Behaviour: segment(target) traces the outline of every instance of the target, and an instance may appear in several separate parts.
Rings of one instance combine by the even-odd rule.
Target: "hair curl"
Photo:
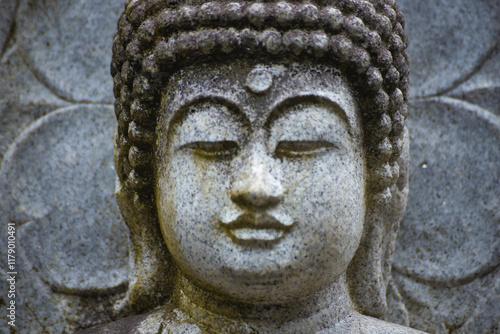
[[[256,56],[263,59],[311,60],[332,65],[342,72],[353,87],[360,107],[364,132],[364,144],[367,155],[367,206],[363,235],[359,248],[348,269],[348,279],[352,300],[362,313],[383,318],[387,308],[385,296],[390,273],[390,260],[394,247],[400,220],[406,206],[408,190],[408,133],[404,123],[407,113],[409,62],[403,16],[398,10],[394,0],[335,0],[312,3],[278,2],[204,2],[197,0],[187,0],[182,5],[176,0],[135,0],[127,3],[118,23],[118,32],[114,37],[111,73],[114,79],[115,111],[118,123],[115,139],[115,163],[120,185],[117,192],[118,202],[130,230],[132,271],[130,302],[133,309],[143,311],[154,308],[170,297],[176,268],[162,238],[157,218],[154,194],[154,155],[157,119],[161,111],[161,91],[171,74],[183,66],[199,62],[231,56]]]

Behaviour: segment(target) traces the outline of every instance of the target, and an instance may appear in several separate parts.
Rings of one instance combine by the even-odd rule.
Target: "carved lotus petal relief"
[[[91,102],[112,103],[113,97],[110,86],[109,65],[111,61],[111,46],[116,27],[116,22],[123,8],[123,1],[119,0],[108,1],[62,0],[45,1],[41,0],[25,0],[20,2],[18,12],[15,37],[24,60],[42,82],[49,86],[55,94],[64,99],[77,102]]]
[[[412,139],[411,149],[410,196],[407,212],[402,223],[393,265],[394,281],[408,309],[410,324],[420,329],[438,333],[477,333],[490,332],[497,324],[498,315],[487,305],[499,303],[498,287],[500,258],[500,165],[500,94],[500,40],[498,36],[500,3],[492,1],[464,2],[414,2],[403,0],[398,2],[405,13],[412,60],[412,100],[408,122]],[[436,94],[441,97],[418,98]]]
[[[457,86],[478,69],[495,48],[500,34],[500,5],[499,1],[483,0],[474,1],[462,0],[451,1],[447,0],[429,1],[398,0],[399,7],[405,15],[406,29],[410,42],[409,47],[411,58],[411,97],[429,96],[447,91]]]
[[[431,97],[413,100],[410,106],[409,126],[412,140],[410,181],[411,189],[407,212],[402,223],[393,265],[394,282],[402,296],[409,314],[410,324],[420,329],[438,333],[490,333],[498,324],[498,313],[491,306],[499,303],[500,231],[500,118],[499,88],[500,52],[497,35],[486,44],[494,46],[484,52],[470,72],[462,68],[461,76],[440,89],[442,97]],[[414,90],[420,89],[418,75]],[[496,26],[500,20],[496,19],[491,25]]]
[[[15,18],[15,13],[17,6],[17,0],[13,0],[9,1],[4,1],[0,2],[0,58],[4,50],[5,45],[10,35],[13,22]]]
[[[9,199],[2,201],[2,222],[15,221],[18,227],[23,227],[23,237],[19,238],[20,246],[39,275],[53,290],[71,294],[85,294],[110,291],[127,283],[127,237],[114,196],[115,173],[112,158],[112,133],[114,117],[111,107],[77,105],[55,111],[39,119],[19,136],[6,154],[0,172],[0,185]]]
[[[459,100],[442,97],[412,103],[413,111],[408,121],[412,131],[412,141],[410,183],[412,188],[408,207],[398,239],[398,251],[394,254],[395,269],[399,272],[424,282],[458,285],[485,275],[498,265],[500,260],[499,216],[500,204],[500,119],[493,114],[479,107]]]
[[[493,306],[499,303],[500,231],[500,117],[474,104],[448,97],[422,99],[412,102],[408,123],[412,138],[410,177],[411,190],[407,211],[400,228],[398,241],[393,260],[393,278],[409,314],[410,325],[425,331],[441,333],[488,333],[497,328],[499,314]],[[397,306],[390,311],[397,317]],[[491,96],[492,89],[482,89]]]

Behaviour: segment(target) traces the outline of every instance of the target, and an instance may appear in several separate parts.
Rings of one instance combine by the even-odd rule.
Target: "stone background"
[[[127,233],[113,196],[115,173],[112,159],[113,111],[112,81],[109,71],[112,38],[118,17],[123,9],[123,0],[1,0],[0,5],[0,244],[0,308],[6,304],[7,222],[15,222],[17,226],[17,333],[66,333],[128,315],[127,300]],[[412,63],[410,115],[411,150],[410,200],[394,257],[393,284],[389,292],[392,320],[433,333],[499,333],[500,302],[500,0],[400,0],[399,4],[406,17]],[[0,319],[0,332],[10,333],[3,315]]]

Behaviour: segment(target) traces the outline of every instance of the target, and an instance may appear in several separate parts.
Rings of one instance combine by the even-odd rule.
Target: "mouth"
[[[253,240],[260,241],[271,241],[280,239],[285,233],[285,231],[277,229],[268,228],[267,229],[243,228],[231,230],[229,232],[234,238],[245,241]]]
[[[293,222],[287,223],[283,222],[268,214],[251,213],[249,214],[243,214],[233,221],[226,223],[222,222],[221,224],[226,233],[231,237],[234,242],[248,245],[253,244],[257,245],[261,244],[266,245],[274,243],[280,240],[290,231],[294,224]]]

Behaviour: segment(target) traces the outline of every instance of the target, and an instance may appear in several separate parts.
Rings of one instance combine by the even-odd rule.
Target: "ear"
[[[361,313],[383,319],[387,311],[387,303],[386,294],[388,285],[391,280],[391,259],[395,246],[400,223],[406,207],[408,197],[409,131],[405,128],[403,135],[403,149],[397,161],[399,168],[399,174],[395,183],[384,191],[368,196],[363,235],[358,249],[347,270],[350,295],[355,305]]]
[[[125,186],[118,185],[116,192],[117,201],[124,219],[129,229],[130,253],[129,294],[129,303],[132,310],[138,313],[145,313],[165,303],[170,297],[173,290],[176,271],[176,267],[166,246],[161,233],[154,205],[154,198],[143,199],[136,193]]]

